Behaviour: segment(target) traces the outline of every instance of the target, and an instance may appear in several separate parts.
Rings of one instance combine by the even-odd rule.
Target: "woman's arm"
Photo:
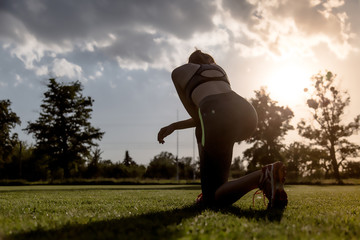
[[[159,143],[163,144],[165,142],[164,139],[166,137],[172,133],[176,130],[191,128],[196,126],[195,122],[192,118],[186,120],[175,122],[165,127],[161,128],[158,134],[158,139]]]
[[[196,127],[196,126],[195,122],[193,118],[189,118],[189,119],[181,121],[176,122],[171,124],[172,125],[174,125],[175,130],[185,129],[189,128]]]

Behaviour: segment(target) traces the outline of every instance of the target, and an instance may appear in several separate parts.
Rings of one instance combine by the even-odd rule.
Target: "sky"
[[[84,86],[83,94],[94,99],[91,123],[106,133],[99,143],[103,158],[115,162],[124,160],[126,150],[137,163],[148,164],[153,157],[165,150],[181,157],[198,157],[192,129],[177,131],[167,138],[164,145],[157,143],[157,134],[160,128],[178,120],[189,118],[179,99],[171,80],[171,73],[173,69],[187,62],[188,57],[196,48],[212,55],[217,63],[225,69],[234,91],[248,99],[255,96],[254,92],[266,85],[271,98],[281,106],[289,106],[295,113],[292,123],[295,127],[300,118],[308,118],[308,110],[305,104],[306,96],[303,89],[309,86],[311,76],[325,70],[330,70],[337,75],[338,87],[350,94],[351,102],[344,115],[344,122],[351,121],[360,111],[360,77],[360,0],[211,0],[207,1],[197,0],[64,0],[60,1],[42,0],[0,0],[0,100],[9,99],[12,103],[11,108],[21,119],[22,124],[14,129],[22,140],[34,145],[35,139],[23,131],[29,121],[34,122],[39,116],[41,103],[48,79],[54,77],[65,83],[79,80]],[[247,145],[242,144],[234,146],[234,157],[241,156]],[[289,142],[300,139],[296,131],[291,131],[285,139]],[[354,136],[352,140],[360,145],[360,136]]]

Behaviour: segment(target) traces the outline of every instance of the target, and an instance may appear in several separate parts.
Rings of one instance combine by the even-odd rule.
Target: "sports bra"
[[[211,64],[201,64],[199,68],[187,83],[185,87],[185,95],[186,97],[188,102],[194,104],[191,96],[194,90],[200,85],[207,82],[214,81],[222,81],[228,83],[230,86],[230,83],[225,72],[222,68],[217,65]],[[218,77],[208,77],[203,75],[202,73],[208,70],[215,70],[219,72],[223,73],[223,76]]]

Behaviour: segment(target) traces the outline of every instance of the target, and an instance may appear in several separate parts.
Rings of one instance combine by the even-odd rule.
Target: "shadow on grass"
[[[219,210],[223,213],[228,214],[232,214],[239,217],[240,218],[244,217],[248,219],[254,219],[258,221],[260,220],[264,220],[266,219],[272,222],[280,222],[284,213],[285,209],[277,209],[261,210],[245,209],[245,210],[235,206],[232,206]]]
[[[202,213],[206,209],[195,205],[191,205],[178,209],[149,213],[140,215],[108,220],[92,222],[85,224],[72,224],[66,225],[58,229],[50,230],[45,230],[41,229],[9,236],[5,239],[11,240],[13,239],[42,240],[49,239],[53,240],[60,239],[78,239],[80,240],[103,239],[175,239],[186,235],[177,225],[185,219],[194,217]],[[271,221],[280,221],[282,216],[282,212],[273,212],[265,210],[251,210],[253,209],[244,210],[238,207],[232,206],[218,210],[210,209],[224,214],[234,214],[240,218],[244,217],[248,219],[263,220],[268,219]]]

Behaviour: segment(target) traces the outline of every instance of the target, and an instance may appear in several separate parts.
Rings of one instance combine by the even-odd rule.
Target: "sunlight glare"
[[[268,80],[267,84],[271,99],[277,101],[281,105],[294,106],[304,103],[304,89],[310,87],[310,82],[311,74],[309,74],[306,68],[301,66],[288,64],[277,69],[270,74]]]

